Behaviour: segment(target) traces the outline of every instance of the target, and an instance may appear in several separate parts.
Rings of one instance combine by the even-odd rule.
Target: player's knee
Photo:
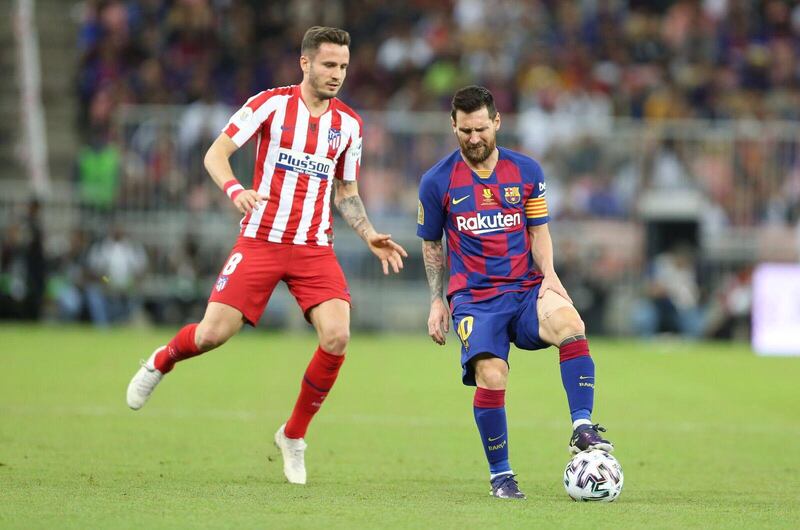
[[[320,345],[324,351],[334,354],[340,354],[344,353],[349,342],[350,337],[349,328],[342,326],[336,326],[338,327],[323,330],[320,336]]]
[[[505,363],[487,362],[478,362],[475,368],[476,376],[476,380],[480,386],[490,389],[505,389],[507,380],[507,367]]]
[[[559,340],[561,340],[578,335],[585,335],[585,325],[577,311],[572,308],[561,308],[556,314],[557,318],[551,319],[556,328],[554,331]]]
[[[196,338],[197,346],[201,351],[207,351],[219,347],[227,341],[231,334],[221,326],[198,326]]]
[[[477,378],[480,385],[486,388],[496,390],[504,389],[506,385],[506,375],[498,370],[488,370],[483,372],[479,378]]]

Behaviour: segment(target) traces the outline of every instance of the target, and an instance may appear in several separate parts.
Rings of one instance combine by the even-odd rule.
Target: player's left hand
[[[572,304],[573,302],[556,273],[553,272],[544,276],[539,291],[538,296],[539,300],[543,297],[547,290],[550,290],[564,298]]]
[[[381,262],[384,274],[388,276],[390,264],[394,273],[399,273],[403,266],[402,257],[409,257],[404,248],[392,240],[390,234],[385,234],[374,232],[366,236],[366,241],[370,250]]]
[[[449,313],[447,305],[441,297],[432,300],[428,321],[428,331],[429,335],[434,342],[440,345],[445,345],[446,341],[446,336],[449,330]]]

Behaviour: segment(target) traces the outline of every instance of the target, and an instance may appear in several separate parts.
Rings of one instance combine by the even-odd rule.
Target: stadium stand
[[[37,2],[40,39],[52,187],[60,191],[45,199],[44,221],[53,235],[45,244],[51,260],[60,263],[70,252],[70,236],[87,244],[104,237],[113,222],[146,247],[150,265],[139,288],[149,320],[181,320],[205,296],[224,250],[216,243],[235,229],[235,215],[201,169],[202,154],[234,108],[260,89],[299,81],[295,43],[310,24],[341,25],[353,34],[352,65],[341,97],[364,115],[366,124],[363,189],[369,211],[414,251],[413,222],[418,176],[435,160],[454,146],[448,127],[449,98],[455,88],[468,83],[484,84],[494,92],[504,123],[500,142],[536,157],[544,164],[561,263],[594,332],[649,333],[663,331],[700,335],[727,334],[719,291],[732,282],[745,281],[755,260],[796,260],[800,244],[799,75],[800,8],[784,1],[565,2],[504,0],[400,1],[334,0],[318,11],[316,2],[293,0],[278,3],[236,0],[90,0],[71,4],[69,24],[52,14],[64,6],[55,0]],[[420,322],[425,278],[414,256],[403,279],[384,281],[345,230],[338,230],[337,249],[354,286],[357,326],[415,328]],[[680,273],[667,266],[676,255],[689,259],[689,303],[705,324],[687,329],[675,315],[687,302],[661,288],[658,278]],[[27,199],[27,189],[18,187],[20,166],[5,165],[2,175],[4,230]],[[279,296],[267,318],[277,323],[302,325]],[[0,81],[1,117],[15,113],[7,79]],[[237,154],[236,171],[246,181],[250,163],[247,152]],[[175,245],[190,247],[193,260],[175,260]],[[0,156],[11,159],[10,141],[3,141]],[[13,63],[7,47],[3,47],[2,65]],[[15,136],[7,127],[0,130],[3,139]],[[13,37],[0,30],[0,44]]]

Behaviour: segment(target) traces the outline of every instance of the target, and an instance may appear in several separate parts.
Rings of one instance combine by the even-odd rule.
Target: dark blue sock
[[[595,366],[588,349],[588,342],[584,339],[560,347],[560,367],[563,385],[567,395],[572,421],[582,419],[591,420],[595,385]]]
[[[508,443],[507,426],[504,399],[505,390],[491,390],[477,387],[473,407],[474,415],[489,466],[490,471],[492,475],[511,471],[508,455]]]

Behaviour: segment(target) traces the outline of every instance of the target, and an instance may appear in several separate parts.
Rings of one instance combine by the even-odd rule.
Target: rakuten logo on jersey
[[[331,174],[333,167],[333,161],[327,158],[285,148],[280,148],[277,155],[276,168],[285,169],[285,170],[308,175],[322,179],[327,179]]]
[[[456,216],[456,221],[457,229],[462,232],[468,231],[476,234],[491,233],[489,232],[503,231],[508,228],[514,228],[522,224],[521,213],[505,214],[499,212],[492,215],[485,215],[480,213],[470,216]]]

